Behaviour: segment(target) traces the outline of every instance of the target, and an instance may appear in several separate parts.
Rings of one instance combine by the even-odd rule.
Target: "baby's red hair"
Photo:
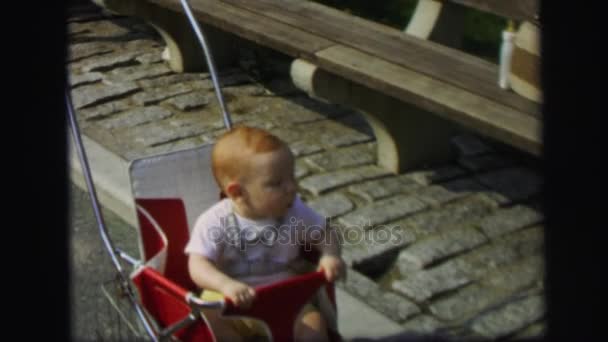
[[[212,151],[212,170],[216,181],[222,192],[229,181],[241,178],[249,167],[248,161],[251,156],[255,154],[275,151],[282,148],[288,148],[287,144],[277,137],[266,131],[258,128],[245,126],[238,126],[223,134],[217,141]]]

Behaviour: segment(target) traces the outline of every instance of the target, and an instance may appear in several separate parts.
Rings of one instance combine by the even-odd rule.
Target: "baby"
[[[185,250],[189,257],[189,272],[193,281],[204,290],[202,298],[206,300],[215,300],[225,296],[238,306],[249,307],[257,294],[252,287],[282,280],[294,275],[289,266],[298,259],[302,247],[315,248],[321,253],[317,268],[323,271],[329,282],[344,276],[345,266],[340,256],[337,235],[326,226],[325,219],[316,213],[297,196],[294,175],[294,157],[286,144],[278,138],[261,129],[241,126],[229,131],[219,138],[212,151],[212,168],[217,183],[226,197],[203,213],[197,220]],[[209,312],[206,316],[218,340],[238,340],[264,334],[264,328],[257,321],[246,319],[221,319],[217,313]],[[327,323],[318,308],[310,303],[304,307],[297,320],[294,332],[297,340],[328,340]]]

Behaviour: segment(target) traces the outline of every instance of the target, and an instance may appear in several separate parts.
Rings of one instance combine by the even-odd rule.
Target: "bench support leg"
[[[157,30],[167,45],[169,56],[169,63],[172,70],[176,72],[197,72],[207,70],[204,54],[191,26],[185,15],[164,8],[144,0],[131,1],[119,0],[92,0],[98,5],[112,12],[122,15],[137,17],[145,21]],[[215,65],[219,68],[233,64],[238,56],[235,41],[230,35],[207,25],[201,24],[214,58]]]
[[[361,111],[373,130],[376,137],[378,148],[378,164],[396,174],[410,169],[447,162],[454,159],[456,155],[450,142],[451,137],[461,131],[456,125],[433,114],[419,109],[394,98],[323,71],[307,61],[299,59],[293,62],[291,66],[291,77],[297,87],[305,91],[312,97],[328,102],[344,105]]]
[[[419,0],[414,13],[407,26],[404,30],[404,32],[422,39],[430,40],[454,48],[461,48],[462,38],[464,29],[465,7],[450,2],[435,0]]]

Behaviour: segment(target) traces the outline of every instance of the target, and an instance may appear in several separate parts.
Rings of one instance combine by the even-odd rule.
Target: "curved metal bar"
[[[90,172],[90,168],[80,135],[78,124],[74,115],[72,103],[69,91],[66,90],[66,99],[68,110],[69,122],[72,129],[72,133],[83,172],[83,174],[88,191],[91,198],[93,209],[98,225],[99,231],[105,246],[108,251],[111,251],[110,256],[114,265],[121,274],[123,273],[123,269],[118,260],[114,252],[115,250],[114,246],[108,235],[104,220],[102,215],[93,181]]]
[[[119,248],[115,248],[116,254],[118,254],[121,258],[122,259],[128,262],[131,266],[135,267],[141,264],[141,261],[136,259],[130,255]]]
[[[208,47],[207,42],[200,26],[194,17],[190,6],[187,0],[181,0],[181,3],[193,29],[204,51],[207,63],[214,86],[217,97],[223,114],[224,122],[227,130],[231,130],[232,126],[232,121],[223,97],[219,83],[214,63],[210,49]]]
[[[191,312],[183,319],[164,329],[159,333],[160,340],[164,340],[171,336],[176,332],[186,327],[195,322],[200,318],[200,314],[199,314],[202,309],[223,309],[225,305],[224,301],[206,301],[202,300],[195,295],[191,292],[188,292],[185,299],[191,308]]]
[[[101,211],[94,184],[92,178],[88,161],[81,138],[79,127],[73,110],[73,106],[69,90],[66,89],[65,94],[69,121],[77,152],[78,153],[85,180],[91,200],[95,216],[98,224],[99,232],[110,257],[119,274],[122,285],[125,288],[129,298],[133,304],[140,319],[141,319],[148,334],[154,341],[158,341],[154,332],[143,311],[133,293],[131,288],[128,284],[128,277],[124,275],[124,271],[118,259],[116,250],[109,236]]]
[[[225,303],[223,300],[217,301],[206,301],[201,299],[192,293],[190,291],[185,298],[187,302],[192,308],[199,309],[222,309],[225,307]]]
[[[176,332],[182,329],[187,327],[193,323],[196,322],[197,318],[193,313],[190,313],[190,314],[180,321],[164,329],[159,333],[160,339],[161,341],[170,340],[171,336]]]

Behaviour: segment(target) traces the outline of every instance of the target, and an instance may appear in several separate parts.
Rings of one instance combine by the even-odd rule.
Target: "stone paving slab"
[[[417,197],[429,204],[438,207],[456,199],[462,198],[477,192],[481,192],[485,190],[485,187],[484,187],[473,179],[467,178],[449,181],[440,185],[435,185],[424,188],[417,192]]]
[[[390,222],[423,210],[428,206],[415,197],[405,195],[403,196],[398,196],[384,200],[365,206],[354,212],[348,214],[340,218],[339,221],[342,225],[349,227],[368,227],[370,228]]]
[[[86,73],[91,72],[102,72],[114,69],[121,66],[129,66],[135,64],[135,58],[141,54],[138,52],[130,52],[126,53],[122,52],[115,52],[111,54],[105,55],[97,59],[88,59],[82,63],[81,70]]]
[[[405,173],[404,177],[408,177],[417,182],[425,186],[436,183],[446,181],[465,175],[466,171],[460,167],[456,165],[447,165],[445,166],[423,170],[412,171]]]
[[[519,205],[506,209],[500,209],[493,214],[486,217],[479,222],[479,225],[483,231],[488,237],[493,238],[536,224],[542,222],[543,217],[539,212],[528,207]]]
[[[542,296],[534,296],[517,302],[511,303],[493,312],[487,313],[476,320],[472,325],[472,329],[485,337],[494,339],[506,336],[533,323],[543,317],[545,311],[544,300]]]
[[[395,262],[393,255],[403,248],[411,244],[415,241],[415,236],[412,232],[400,230],[398,227],[384,226],[383,227],[366,230],[359,227],[344,228],[342,231],[343,237],[343,257],[348,264],[361,270],[369,270],[368,273],[376,273],[380,270],[385,271],[394,263],[397,268],[401,267],[402,261]]]
[[[162,56],[157,52],[159,51],[152,51],[140,55],[136,57],[136,61],[140,63],[141,64],[146,65],[158,63],[162,62],[163,60]]]
[[[477,195],[448,204],[438,209],[429,211],[425,211],[404,219],[398,221],[392,224],[401,228],[401,229],[413,232],[417,238],[420,238],[439,233],[454,226],[468,221],[472,221],[488,215],[496,209],[496,203],[487,198],[482,195]]]
[[[94,84],[85,86],[75,89],[72,93],[72,98],[75,109],[80,109],[89,106],[104,102],[108,102],[114,99],[126,96],[140,90],[139,86],[133,82],[126,82],[119,85],[114,85],[110,86],[106,85]]]
[[[502,272],[496,272],[495,274],[488,276],[479,283],[474,284],[453,295],[434,301],[430,306],[430,311],[439,318],[446,321],[465,321],[475,316],[478,312],[487,311],[492,308],[510,302],[515,294],[519,292],[530,288],[542,281],[536,271],[542,267],[542,258],[537,257],[533,257],[523,261],[518,264],[509,266]]]
[[[161,77],[158,77],[150,79],[145,79],[138,82],[141,87],[148,88],[158,88],[180,83],[189,83],[195,81],[203,81],[208,79],[208,74],[190,73],[185,73],[183,74],[173,74]],[[213,85],[209,84],[209,88]]]
[[[209,99],[198,94],[190,93],[191,94],[179,95],[166,101],[170,104],[183,111],[186,111],[202,107],[209,103]]]
[[[119,128],[129,128],[151,122],[164,119],[169,117],[174,114],[170,111],[161,107],[155,106],[150,106],[146,107],[141,107],[123,112],[119,115],[114,116],[110,119],[104,121],[102,125],[111,130]]]
[[[350,211],[354,208],[354,204],[348,197],[343,194],[339,193],[333,193],[328,195],[319,197],[307,203],[311,206],[310,207],[320,214],[327,218],[333,219]]]
[[[517,232],[498,240],[492,242],[479,248],[467,255],[467,261],[469,273],[476,276],[483,275],[489,270],[497,269],[505,265],[507,265],[520,258],[542,253],[543,248],[543,228],[539,226],[534,227]]]
[[[459,288],[470,283],[474,280],[463,268],[460,263],[447,263],[429,270],[424,270],[414,274],[404,279],[393,282],[392,288],[396,291],[401,293],[417,302],[423,302],[441,293]]]
[[[301,159],[297,160],[296,159],[294,172],[295,174],[295,178],[298,180],[304,177],[309,175],[313,172],[307,164]]]
[[[546,329],[546,317],[534,323],[523,329],[519,332],[514,334],[513,337],[514,340],[522,340],[529,339],[527,340],[536,339],[540,339],[545,337]]]
[[[93,42],[89,43],[86,43],[71,45],[68,51],[68,62],[76,62],[83,59],[90,57],[111,53],[115,50],[110,43],[104,43]]]
[[[369,181],[350,186],[349,186],[348,191],[364,199],[368,202],[372,202],[389,197],[393,195],[402,194],[409,194],[422,187],[419,183],[411,179],[411,177],[390,177],[392,178],[387,178]]]
[[[340,149],[331,150],[323,153],[319,153],[309,157],[306,157],[305,160],[309,165],[320,172],[335,171],[345,168],[374,163],[375,162],[374,145],[356,145],[351,147]]]
[[[405,332],[411,333],[422,334],[422,335],[429,334],[429,335],[434,334],[438,331],[445,327],[445,324],[441,322],[436,318],[430,315],[419,315],[402,325]]]
[[[398,322],[404,322],[409,318],[420,313],[420,308],[414,303],[400,297],[393,293],[382,290],[370,279],[354,270],[350,270],[345,281],[338,283],[338,287],[342,288],[364,301],[373,308],[382,313],[391,317]]]
[[[180,83],[165,87],[148,89],[147,91],[135,95],[133,98],[136,104],[143,106],[151,105],[178,95],[184,94],[192,91],[192,89],[186,85]]]
[[[73,89],[74,88],[78,86],[94,83],[103,79],[103,74],[96,72],[98,73],[88,73],[79,75],[75,75],[70,78],[69,82]]]
[[[417,243],[405,250],[400,254],[400,258],[405,259],[410,263],[414,264],[419,268],[423,268],[431,264],[455,254],[466,252],[484,243],[488,240],[485,236],[473,227],[463,227],[465,228],[452,229],[444,233],[433,236]]]
[[[105,74],[103,79],[103,83],[110,85],[120,84],[125,82],[134,81],[145,78],[153,78],[157,76],[167,75],[167,74],[171,73],[171,69],[166,65],[162,63],[152,64],[153,65],[139,64],[134,66],[115,69]]]
[[[120,100],[116,100],[106,103],[100,104],[90,108],[86,108],[78,111],[79,116],[85,119],[84,124],[88,123],[92,121],[103,119],[113,114],[129,109],[133,107],[132,103],[127,99]]]
[[[300,186],[304,189],[310,192],[316,196],[338,187],[348,185],[370,179],[378,178],[389,175],[390,172],[377,166],[366,166],[362,167],[349,169],[314,175],[305,178],[300,181]]]

